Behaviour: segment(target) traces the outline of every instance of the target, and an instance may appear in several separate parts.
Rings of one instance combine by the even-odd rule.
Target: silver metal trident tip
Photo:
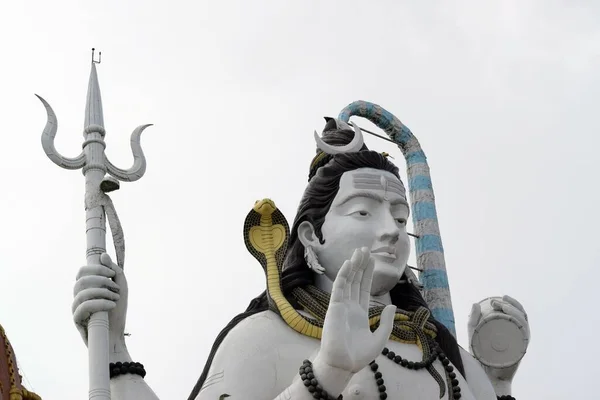
[[[95,66],[96,62],[92,62],[90,75],[89,79],[85,113],[84,128],[85,129],[92,125],[104,128],[103,109],[101,95],[96,67]]]

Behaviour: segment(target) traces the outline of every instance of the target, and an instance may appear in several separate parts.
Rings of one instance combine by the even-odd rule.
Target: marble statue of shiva
[[[247,247],[264,269],[268,289],[252,301],[247,310],[234,318],[217,337],[204,369],[188,400],[242,399],[247,400],[370,399],[411,400],[451,399],[480,400],[512,399],[511,382],[523,354],[506,356],[499,347],[514,347],[529,340],[529,327],[525,311],[517,301],[507,296],[486,299],[472,308],[469,328],[472,354],[459,346],[451,331],[433,316],[407,263],[411,247],[406,223],[411,212],[405,188],[397,168],[385,154],[370,150],[364,144],[360,127],[329,117],[322,135],[316,135],[317,153],[310,166],[309,179],[291,229],[272,200],[266,199],[255,204],[245,221],[244,238]],[[141,400],[158,398],[142,377],[147,373],[140,364],[135,364],[127,349],[124,336],[127,307],[127,282],[122,270],[104,253],[100,264],[81,267],[75,287],[74,318],[85,342],[87,320],[93,312],[109,311],[112,399]],[[496,338],[499,329],[503,329],[503,343]],[[504,325],[493,325],[500,320]]]

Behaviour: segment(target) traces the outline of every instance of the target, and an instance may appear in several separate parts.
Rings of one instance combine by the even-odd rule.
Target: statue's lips
[[[385,258],[388,259],[394,260],[396,259],[395,248],[392,246],[385,246],[378,248],[371,251],[372,256]]]

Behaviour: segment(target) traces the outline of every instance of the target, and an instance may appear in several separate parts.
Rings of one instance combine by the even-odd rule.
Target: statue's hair
[[[314,274],[308,267],[304,258],[304,247],[298,238],[297,229],[302,222],[307,221],[311,223],[319,240],[324,243],[321,229],[326,216],[337,193],[342,175],[346,172],[362,168],[370,168],[387,171],[393,174],[400,180],[398,168],[383,155],[363,146],[360,152],[331,155],[326,155],[318,152],[311,164],[309,182],[301,200],[291,231],[287,253],[283,268],[281,282],[283,292],[291,303],[296,303],[290,294],[294,288],[314,284]],[[269,309],[266,291],[252,301],[245,312],[235,317],[220,333],[216,339],[204,369],[188,400],[195,400],[206,378],[217,348],[231,329],[246,317]],[[414,311],[420,307],[428,307],[425,301],[416,287],[407,282],[406,276],[403,276],[401,282],[393,288],[390,293],[392,303],[401,309],[408,311]],[[447,356],[464,377],[464,368],[457,341],[445,326],[431,316],[430,320],[438,329],[436,340]],[[336,130],[334,120],[328,120],[322,139],[329,144],[340,146],[350,143],[354,134],[353,130]]]

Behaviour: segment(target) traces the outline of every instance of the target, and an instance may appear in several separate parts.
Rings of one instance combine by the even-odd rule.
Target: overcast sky
[[[45,156],[39,140],[46,121],[45,111],[33,93],[42,95],[52,104],[60,122],[55,146],[65,157],[80,154],[91,46],[104,53],[98,72],[102,92],[109,159],[123,169],[132,165],[128,136],[137,125],[154,122],[141,139],[149,163],[145,177],[111,194],[123,223],[127,245],[126,270],[129,281],[128,345],[133,358],[146,366],[148,382],[162,399],[185,399],[196,382],[216,334],[266,286],[261,267],[246,251],[242,238],[243,220],[256,199],[272,197],[291,222],[304,187],[314,149],[312,130],[324,127],[323,116],[335,116],[348,103],[360,99],[378,103],[399,117],[418,137],[430,162],[460,344],[467,346],[466,325],[471,303],[492,295],[510,294],[522,302],[530,315],[532,337],[530,348],[514,381],[513,394],[520,399],[596,399],[599,319],[596,292],[600,276],[599,216],[598,97],[600,89],[600,4],[592,1],[271,1],[38,1],[4,1],[0,8],[0,107],[2,185],[0,257],[0,319],[14,346],[28,387],[47,399],[87,399],[87,352],[71,319],[71,301],[76,272],[85,261],[84,181],[80,172],[60,169]],[[366,137],[369,148],[390,152],[404,172],[401,151],[378,138]]]

